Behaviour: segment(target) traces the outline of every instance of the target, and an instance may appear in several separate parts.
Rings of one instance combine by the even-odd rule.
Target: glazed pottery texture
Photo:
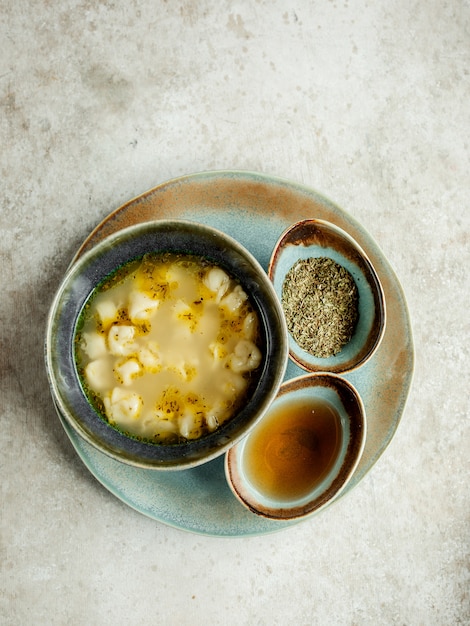
[[[129,201],[104,218],[84,241],[74,258],[75,262],[106,238],[132,225],[159,220],[188,220],[209,225],[235,238],[254,255],[263,268],[267,269],[273,250],[282,233],[297,221],[312,218],[328,221],[350,234],[366,253],[377,272],[384,290],[387,307],[387,323],[383,340],[371,359],[345,376],[361,394],[367,414],[367,437],[363,454],[354,474],[338,497],[342,497],[360,483],[381,456],[392,439],[400,422],[412,379],[414,354],[411,326],[404,293],[396,276],[385,256],[367,230],[347,212],[314,190],[294,182],[250,172],[228,171],[192,174],[168,181]],[[122,463],[89,444],[64,418],[59,411],[59,418],[77,453],[93,476],[123,502],[151,518],[174,527],[199,534],[219,536],[250,536],[274,532],[293,524],[297,520],[276,521],[250,513],[234,496],[225,479],[223,456],[185,471],[171,472],[153,471]],[[289,358],[285,380],[300,376],[303,371]]]

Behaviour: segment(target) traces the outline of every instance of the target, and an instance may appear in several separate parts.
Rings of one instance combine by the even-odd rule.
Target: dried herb
[[[358,318],[358,291],[352,275],[343,267],[328,257],[301,259],[289,270],[284,281],[281,299],[289,331],[299,346],[317,358],[327,358],[338,353],[352,337]]]

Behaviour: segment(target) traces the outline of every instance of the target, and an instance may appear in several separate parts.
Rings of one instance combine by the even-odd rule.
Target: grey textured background
[[[1,268],[0,331],[1,499],[0,622],[7,625],[226,624],[440,625],[469,623],[469,260],[470,6],[468,0],[314,1],[171,1],[0,0],[0,264]],[[80,463],[55,417],[47,388],[42,355],[45,318],[53,293],[73,253],[90,230],[114,208],[168,178],[196,171],[225,168],[254,170],[300,181],[329,196],[362,223],[379,243],[403,284],[413,321],[416,356],[415,381],[397,434],[378,464],[354,492],[319,516],[280,534],[257,538],[225,539],[203,538],[166,527],[131,510],[101,487]]]

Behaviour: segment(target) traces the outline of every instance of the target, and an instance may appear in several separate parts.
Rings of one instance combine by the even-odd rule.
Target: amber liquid
[[[335,409],[325,401],[314,399],[287,403],[274,408],[248,438],[245,449],[246,469],[247,476],[255,488],[268,497],[283,501],[288,501],[301,498],[309,493],[330,471],[339,453],[342,441],[340,418]]]

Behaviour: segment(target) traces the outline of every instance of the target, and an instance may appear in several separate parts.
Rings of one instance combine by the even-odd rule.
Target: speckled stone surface
[[[0,334],[1,498],[0,521],[0,622],[7,625],[242,624],[448,625],[470,623],[469,568],[470,523],[469,480],[469,250],[470,8],[468,0],[387,3],[319,1],[149,2],[76,1],[23,3],[5,0],[0,9],[0,259],[1,265]],[[416,358],[414,382],[398,432],[383,456],[352,493],[318,516],[275,535],[226,539],[199,536],[166,526],[133,510],[111,494],[83,466],[54,414],[43,364],[45,317],[59,280],[80,243],[108,213],[131,198],[168,179],[192,172],[219,169],[248,169],[301,182],[329,196],[369,230],[396,271],[406,294],[413,324]]]

